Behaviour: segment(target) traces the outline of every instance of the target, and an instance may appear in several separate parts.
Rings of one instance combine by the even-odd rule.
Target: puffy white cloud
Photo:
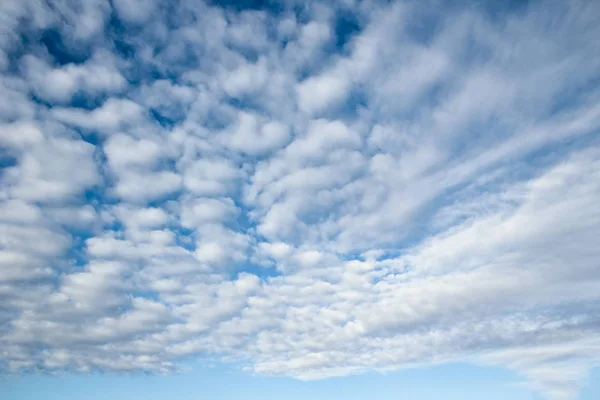
[[[227,135],[225,141],[230,148],[251,155],[260,155],[280,148],[288,142],[290,137],[289,127],[282,123],[277,121],[262,121],[255,115],[243,111],[238,117],[238,122],[231,132]]]
[[[141,173],[126,171],[119,176],[115,189],[116,195],[125,200],[136,203],[141,203],[162,198],[178,191],[181,186],[181,178],[178,174],[168,171],[146,172]]]
[[[251,94],[256,91],[261,89],[267,82],[268,76],[268,72],[265,59],[260,59],[257,63],[248,65],[249,64],[244,64],[233,71],[226,73],[223,79],[223,86],[225,91],[229,96],[236,97],[240,97],[244,95]]]
[[[181,222],[183,226],[189,228],[200,227],[206,223],[226,221],[231,220],[238,215],[239,210],[230,198],[221,199],[209,198],[196,198],[182,205],[181,216]]]
[[[139,229],[143,230],[153,228],[158,228],[167,224],[169,220],[169,214],[164,209],[156,207],[140,208],[131,207],[129,206],[120,205],[115,208],[114,212],[127,228],[135,230]]]
[[[580,1],[550,5],[537,2],[490,18],[485,8],[428,9],[421,3],[335,5],[357,15],[359,29],[347,38],[336,38],[336,8],[306,3],[300,16],[286,3],[283,12],[238,11],[182,0],[173,8],[154,2],[32,2],[0,2],[0,86],[5,99],[0,105],[0,319],[0,367],[3,371],[68,370],[87,372],[98,370],[169,372],[177,369],[179,359],[196,355],[246,361],[251,372],[314,379],[372,370],[383,371],[454,361],[501,365],[523,374],[528,385],[551,399],[573,398],[589,370],[600,363],[597,302],[600,219],[600,147],[596,133],[600,126],[597,3]],[[121,31],[106,23],[109,14],[121,19]],[[424,30],[423,13],[436,23]],[[84,99],[87,108],[79,108],[75,99]],[[29,14],[29,24],[16,23]]]
[[[68,102],[76,92],[88,95],[101,95],[118,93],[124,89],[127,84],[115,65],[112,54],[105,51],[100,51],[82,65],[69,64],[63,67],[54,68],[35,56],[28,55],[24,57],[23,62],[26,77],[35,92],[41,99],[53,102]]]
[[[180,85],[174,84],[168,80],[163,79],[154,81],[150,84],[142,86],[139,90],[139,94],[135,98],[138,104],[142,104],[148,108],[157,110],[163,116],[176,120],[188,114],[188,110],[191,103],[198,98],[200,94],[192,87],[184,85]]]
[[[142,107],[129,99],[109,98],[102,106],[90,111],[74,108],[70,108],[54,107],[51,111],[56,120],[73,126],[82,129],[103,132],[112,132],[121,128],[130,127],[143,119],[144,111]]]
[[[34,145],[42,141],[44,137],[39,127],[34,123],[30,121],[20,121],[18,122],[4,124],[0,127],[2,134],[0,137],[3,145],[9,148],[20,150],[29,146]]]
[[[82,141],[63,138],[50,138],[40,141],[20,155],[18,164],[5,171],[5,185],[11,196],[26,200],[43,202],[60,201],[79,194],[85,189],[100,183],[101,179],[98,173],[96,164],[93,159],[94,146]],[[10,130],[9,135],[19,135],[20,130]]]
[[[113,4],[119,16],[126,21],[138,23],[143,23],[155,13],[159,7],[159,1],[150,1],[128,0],[116,0]]]
[[[243,172],[230,160],[219,158],[212,159],[208,158],[199,158],[191,163],[183,172],[183,183],[187,190],[191,193],[198,196],[212,196],[227,195],[234,191],[239,181],[243,176]]]
[[[131,166],[139,166],[143,168],[151,167],[157,163],[163,155],[159,144],[154,141],[145,139],[144,138],[137,140],[130,136],[122,133],[117,133],[110,136],[104,145],[104,151],[106,155],[108,163],[115,171],[120,171],[125,168]]]
[[[334,70],[315,77],[309,78],[298,86],[298,100],[300,109],[310,114],[315,114],[327,109],[329,107],[333,107],[338,105],[346,99],[349,94],[352,83],[349,77],[345,76],[343,72]]]

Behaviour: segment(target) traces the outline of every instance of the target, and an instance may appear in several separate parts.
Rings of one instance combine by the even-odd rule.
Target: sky
[[[467,399],[592,400],[600,395],[600,1],[397,1],[1,0],[0,11],[0,399],[280,399]]]

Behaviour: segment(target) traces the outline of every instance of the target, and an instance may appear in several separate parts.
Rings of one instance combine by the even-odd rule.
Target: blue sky
[[[539,394],[521,385],[522,379],[503,368],[474,366],[466,364],[454,363],[448,365],[406,370],[389,374],[369,373],[356,376],[304,382],[292,378],[252,376],[228,367],[210,368],[195,365],[192,373],[157,377],[139,374],[130,376],[114,375],[72,375],[56,377],[42,376],[15,377],[0,387],[0,394],[5,398],[14,398],[26,400],[43,398],[53,400],[88,398],[92,400],[110,398],[122,399],[141,398],[152,400],[175,398],[184,400],[201,399],[275,399],[284,397],[295,400],[310,399],[356,400],[374,397],[385,400],[399,399],[428,399],[473,400],[484,398],[492,400],[499,400],[509,398],[517,400],[533,400],[544,399]],[[593,372],[589,382],[583,386],[579,398],[583,400],[596,400],[599,388],[598,372]]]
[[[343,1],[219,2],[143,0],[5,0],[0,3],[0,369],[0,398],[18,399],[134,398],[326,398],[513,399],[584,400],[598,397],[600,269],[600,105],[600,3],[592,1],[467,2]]]

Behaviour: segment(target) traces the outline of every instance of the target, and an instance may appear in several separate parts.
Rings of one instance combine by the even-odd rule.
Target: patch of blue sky
[[[67,37],[58,29],[49,28],[41,33],[40,42],[44,47],[57,65],[62,66],[69,64],[81,64],[91,57],[91,48],[84,46],[77,46],[66,38]]]
[[[339,51],[344,49],[349,42],[361,31],[361,16],[354,12],[347,9],[341,8],[334,13],[334,20],[335,48]]]
[[[400,398],[428,400],[479,400],[483,398],[491,400],[543,400],[524,385],[521,378],[505,369],[464,364],[453,364],[408,370],[385,374],[367,373],[347,377],[333,378],[323,381],[300,381],[288,378],[257,376],[245,373],[234,367],[218,364],[211,368],[201,364],[191,363],[191,373],[157,377],[139,374],[121,376],[110,373],[87,375],[25,376],[7,381],[0,385],[0,394],[11,400],[36,400],[43,397],[48,400],[105,399],[124,400],[134,398],[143,398],[149,400],[162,400],[167,397],[188,400],[201,398],[230,400],[242,398],[252,400],[277,399],[283,397],[292,400],[318,399],[339,400],[358,400],[375,397],[382,400],[396,400]],[[579,400],[592,400],[584,389]],[[591,383],[590,392],[597,388]]]

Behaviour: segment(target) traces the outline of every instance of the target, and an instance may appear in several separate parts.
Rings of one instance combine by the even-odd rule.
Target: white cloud
[[[235,189],[237,181],[242,177],[242,172],[232,161],[225,159],[212,159],[200,158],[187,167],[183,174],[184,178],[183,182],[186,189],[196,196],[213,196],[226,195],[230,193]]]
[[[301,83],[298,88],[298,97],[299,107],[301,110],[310,114],[316,114],[330,107],[334,107],[338,105],[347,98],[352,84],[349,77],[345,76],[343,72],[334,70],[316,77],[312,77]]]
[[[237,68],[236,70],[226,73],[223,79],[223,86],[225,91],[229,96],[236,97],[240,97],[247,94],[251,94],[256,91],[261,89],[268,81],[268,72],[265,59],[260,59],[256,64],[245,64]]]
[[[230,221],[239,214],[239,210],[230,198],[219,199],[211,198],[198,198],[182,204],[181,218],[181,222],[184,227],[192,228],[199,227],[206,223],[226,221]]]
[[[119,175],[115,190],[116,195],[125,200],[135,203],[143,203],[149,201],[158,199],[178,191],[181,186],[181,178],[178,174],[168,171],[147,172],[141,173],[127,171]]]
[[[43,135],[40,129],[36,124],[29,121],[16,122],[0,126],[1,133],[0,138],[4,146],[21,150],[25,147],[33,145],[42,141],[43,139]]]
[[[6,180],[5,184],[12,197],[43,202],[60,201],[66,198],[80,194],[83,190],[101,182],[93,156],[94,146],[82,141],[59,138],[53,138],[40,141],[26,152],[21,155],[18,165],[12,167],[6,171]],[[11,130],[11,135],[20,132]]]
[[[109,165],[116,171],[120,171],[125,168],[130,166],[151,167],[159,161],[162,155],[160,145],[152,140],[142,139],[137,140],[128,135],[121,133],[117,133],[110,136],[104,146],[104,150],[108,160]]]
[[[280,148],[288,143],[290,136],[289,127],[282,123],[277,121],[265,121],[253,114],[242,112],[238,117],[238,121],[232,132],[227,135],[226,142],[231,149],[252,155],[260,155]]]
[[[307,3],[304,15],[233,11],[185,0],[166,15],[163,5],[130,1],[74,3],[54,0],[51,7],[36,1],[0,3],[0,77],[0,167],[0,320],[0,368],[14,372],[40,369],[90,372],[96,370],[169,372],[177,369],[179,359],[196,355],[246,361],[251,372],[314,379],[373,370],[383,371],[455,361],[500,365],[516,370],[529,386],[550,399],[573,399],[589,370],[600,363],[597,304],[600,177],[598,57],[598,6],[594,2],[537,3],[490,18],[483,8],[426,9],[435,24],[423,30],[423,4],[340,4],[358,17],[361,28],[336,50],[334,8]],[[73,106],[74,95],[102,104],[90,110]],[[115,33],[105,22],[112,12],[123,20],[123,30]],[[52,45],[44,35],[44,29],[54,29],[61,39]],[[13,22],[31,14],[27,27]]]
[[[136,208],[119,205],[114,211],[114,212],[122,222],[123,221],[126,227],[133,230],[140,229],[158,228],[166,225],[169,219],[169,216],[167,212],[161,208],[152,207],[146,208]]]
[[[35,113],[35,108],[33,103],[28,99],[27,92],[28,88],[26,82],[22,79],[3,75],[0,79],[0,86],[5,100],[0,103],[0,116],[4,122],[12,122],[16,120],[31,118]]]
[[[51,112],[57,120],[66,124],[72,125],[78,128],[88,130],[95,130],[103,133],[117,130],[126,127],[130,127],[142,120],[144,111],[143,108],[133,101],[125,99],[111,98],[100,107],[90,111],[85,111],[80,109],[70,108],[54,107]]]
[[[157,1],[121,0],[116,0],[113,4],[120,17],[127,21],[131,22],[142,23],[152,16],[156,12],[159,5]]]
[[[112,54],[105,51],[99,51],[88,61],[81,65],[69,64],[63,67],[54,68],[35,56],[24,56],[23,63],[26,77],[32,86],[35,92],[41,99],[53,102],[68,102],[77,91],[89,95],[118,93],[126,87],[127,83],[116,67]]]
[[[166,117],[174,119],[178,119],[187,114],[190,104],[200,95],[192,87],[174,84],[168,80],[163,79],[154,81],[150,84],[142,86],[139,91],[139,95],[135,97],[136,102],[142,104],[148,108],[152,108],[157,110]]]

